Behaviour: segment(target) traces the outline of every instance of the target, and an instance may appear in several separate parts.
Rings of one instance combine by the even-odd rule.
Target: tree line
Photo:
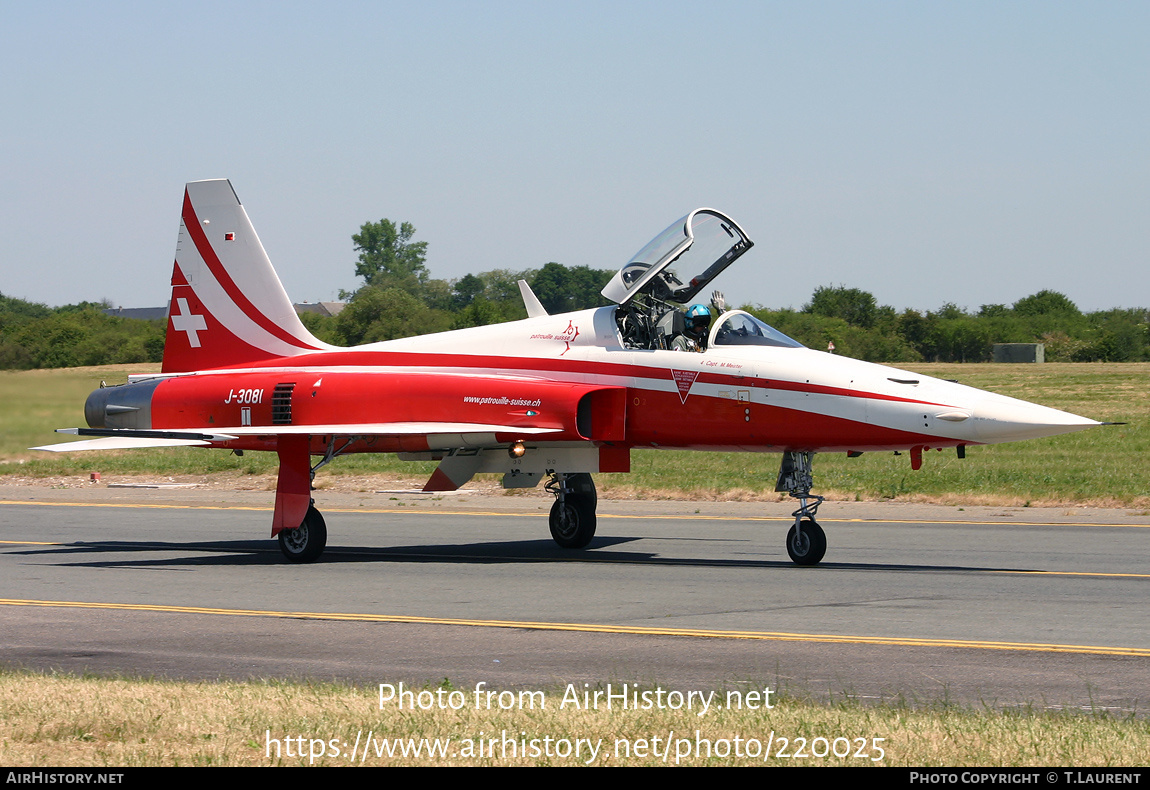
[[[527,316],[516,281],[525,279],[549,314],[607,305],[599,293],[615,272],[608,270],[594,270],[586,266],[568,267],[552,261],[537,269],[516,270],[502,269],[468,274],[456,280],[432,279],[425,263],[427,242],[413,240],[415,229],[407,222],[398,225],[387,219],[364,224],[352,238],[358,257],[355,272],[364,282],[356,291],[340,293],[348,303],[337,316],[303,315],[305,326],[322,340],[337,345],[352,345],[516,320]]]
[[[748,311],[811,348],[823,348],[834,342],[836,353],[876,362],[990,362],[994,343],[1044,343],[1047,362],[1121,362],[1150,360],[1150,314],[1145,308],[1113,309],[1084,313],[1064,294],[1047,289],[1008,304],[986,304],[971,312],[948,302],[933,312],[878,306],[873,295],[865,291],[841,286],[820,286],[800,311],[751,307]]]
[[[869,361],[906,363],[920,361],[973,362],[989,361],[993,344],[1007,342],[1044,343],[1047,361],[1150,361],[1150,322],[1146,308],[1083,312],[1064,294],[1046,289],[1011,304],[986,304],[972,312],[948,302],[932,312],[878,305],[873,295],[856,287],[821,285],[800,309],[772,309],[757,305],[742,305],[745,310],[809,347],[823,350],[833,343],[836,353]],[[318,338],[335,345],[353,345],[526,318],[517,280],[525,279],[548,312],[553,314],[606,305],[599,292],[615,272],[549,262],[534,270],[495,269],[450,280],[432,278],[426,264],[427,241],[416,241],[414,226],[384,219],[364,224],[351,240],[358,254],[355,270],[362,283],[355,291],[340,293],[347,306],[336,316],[302,313],[301,320]],[[166,322],[139,320],[104,314],[107,304],[87,302],[53,308],[0,294],[0,369],[23,369],[161,361]],[[728,294],[728,303],[738,304],[737,295]]]
[[[53,308],[0,294],[0,369],[52,368],[144,362],[159,362],[162,357],[166,324],[162,321],[146,321],[107,315],[102,311],[112,305],[106,302],[85,302]]]

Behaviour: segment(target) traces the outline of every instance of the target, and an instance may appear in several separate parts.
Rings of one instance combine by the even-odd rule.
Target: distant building
[[[168,306],[162,307],[126,308],[121,307],[115,308],[107,308],[102,311],[105,315],[140,320],[165,320],[168,316]]]
[[[314,313],[324,316],[330,317],[338,315],[345,307],[347,303],[339,302],[319,302],[315,303],[298,303],[293,305],[297,314],[308,313]]]
[[[993,345],[992,356],[993,361],[997,363],[1044,363],[1044,343],[1003,343]]]

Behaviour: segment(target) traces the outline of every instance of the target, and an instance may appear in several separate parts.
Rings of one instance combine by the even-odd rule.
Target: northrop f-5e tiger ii
[[[744,311],[721,308],[715,319],[683,312],[728,267],[754,246],[739,224],[719,211],[700,207],[670,225],[620,269],[602,292],[610,306],[550,316],[524,282],[519,282],[528,319],[344,348],[323,343],[304,328],[228,179],[188,182],[184,195],[161,374],[131,376],[127,384],[96,389],[84,405],[87,428],[61,429],[90,439],[38,448],[55,451],[184,445],[277,453],[279,462],[272,531],[288,561],[314,562],[324,551],[328,530],[311,494],[315,471],[344,453],[395,452],[403,459],[439,461],[424,490],[454,491],[478,473],[501,473],[505,488],[544,486],[555,498],[549,517],[551,535],[562,548],[583,549],[595,536],[597,499],[592,474],[628,471],[633,447],[781,453],[777,488],[800,501],[785,543],[790,558],[799,565],[816,565],[824,556],[827,538],[814,517],[823,497],[812,494],[811,460],[816,452],[906,451],[917,469],[925,450],[1014,441],[1071,432],[1101,424],[1072,414],[910,372],[810,350]]]

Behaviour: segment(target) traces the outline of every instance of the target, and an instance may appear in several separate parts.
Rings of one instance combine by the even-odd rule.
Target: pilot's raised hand
[[[722,292],[718,290],[714,290],[711,296],[711,304],[718,313],[721,314],[726,311],[726,305],[725,298]]]

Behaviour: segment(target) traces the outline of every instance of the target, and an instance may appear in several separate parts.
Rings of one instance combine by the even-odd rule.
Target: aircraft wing
[[[561,429],[458,422],[399,422],[386,423],[261,426],[243,426],[225,427],[211,433],[193,429],[153,430],[75,428],[60,429],[56,432],[99,438],[34,447],[33,450],[61,452],[184,446],[204,446],[231,441],[244,436],[267,436],[290,435],[355,437],[397,437],[420,436],[450,438],[446,445],[471,445],[493,441],[493,433],[508,433],[530,436],[561,433]]]
[[[512,433],[530,435],[561,433],[561,429],[458,422],[400,422],[396,423],[308,425],[250,426],[226,428],[222,432],[238,436],[299,435],[371,436],[410,436],[415,435]]]

